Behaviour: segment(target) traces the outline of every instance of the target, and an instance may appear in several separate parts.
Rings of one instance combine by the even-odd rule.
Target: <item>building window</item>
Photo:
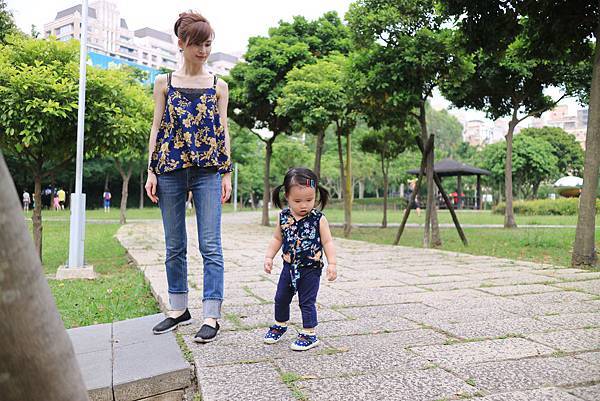
[[[157,61],[157,56],[156,55],[152,55],[152,61],[155,62]]]
[[[56,32],[57,36],[61,36],[73,33],[73,24],[68,24],[57,29]]]
[[[143,52],[143,57],[144,59],[148,59],[148,53],[147,52]]]

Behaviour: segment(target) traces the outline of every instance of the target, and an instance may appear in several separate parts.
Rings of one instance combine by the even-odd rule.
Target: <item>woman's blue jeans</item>
[[[197,222],[199,246],[204,265],[203,280],[203,318],[220,318],[224,283],[224,263],[221,242],[221,177],[215,168],[190,167],[158,175],[157,195],[159,200],[165,234],[166,256],[165,261],[170,305],[173,310],[182,310],[188,307],[187,262],[187,239],[185,218],[186,214],[186,201],[188,192],[192,190]]]

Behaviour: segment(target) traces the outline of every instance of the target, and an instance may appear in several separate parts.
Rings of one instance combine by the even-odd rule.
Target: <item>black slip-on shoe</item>
[[[215,328],[211,326],[206,324],[202,325],[200,329],[195,336],[193,340],[199,343],[205,343],[210,342],[214,340],[220,328],[218,321]]]
[[[180,316],[176,318],[169,317],[165,319],[156,325],[152,329],[154,334],[162,334],[173,330],[180,325],[184,325],[192,323],[192,318],[188,309],[186,308],[185,312]]]

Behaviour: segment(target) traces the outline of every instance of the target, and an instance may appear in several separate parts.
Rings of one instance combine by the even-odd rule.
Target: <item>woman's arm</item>
[[[327,269],[327,277],[328,281],[334,281],[337,276],[337,268],[336,251],[333,242],[333,240],[327,220],[325,216],[322,216],[319,223],[319,229],[320,233],[321,241],[327,260],[328,264]]]
[[[156,77],[154,85],[153,97],[155,105],[154,108],[153,120],[148,147],[148,167],[150,167],[152,157],[156,144],[157,134],[160,127],[165,109],[166,100],[167,78],[166,74],[161,74]],[[147,195],[154,203],[158,203],[158,198],[156,195],[157,180],[155,174],[148,168],[148,177],[145,187]]]
[[[221,120],[221,124],[224,130],[225,142],[225,148],[224,150],[228,160],[231,162],[230,151],[230,138],[228,128],[228,120],[227,116],[228,108],[228,97],[229,99],[228,84],[223,80],[218,78],[217,85],[217,106]],[[221,202],[224,203],[229,199],[232,190],[231,181],[231,176],[230,172],[222,173],[222,197]]]

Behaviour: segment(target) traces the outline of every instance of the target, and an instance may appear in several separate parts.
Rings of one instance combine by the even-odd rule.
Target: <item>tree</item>
[[[513,209],[512,171],[513,138],[515,127],[522,121],[533,116],[540,116],[543,112],[552,108],[566,95],[570,95],[570,86],[564,83],[574,71],[566,60],[565,54],[556,54],[553,58],[536,51],[528,25],[530,16],[521,7],[524,2],[499,0],[482,2],[474,2],[466,0],[442,0],[447,15],[453,16],[460,31],[462,48],[473,56],[475,67],[474,73],[469,75],[464,85],[446,87],[442,88],[444,95],[458,107],[474,108],[485,112],[490,119],[510,116],[506,139],[507,147],[505,169],[505,197],[506,205],[504,227],[509,228],[516,227]],[[561,86],[566,93],[556,100],[544,94],[544,89],[550,86]]]
[[[236,65],[230,72],[230,117],[238,124],[254,133],[265,145],[265,163],[263,189],[263,202],[262,225],[269,225],[268,206],[270,199],[270,164],[273,151],[273,144],[278,136],[283,133],[291,133],[292,129],[290,118],[276,114],[275,110],[282,95],[287,73],[295,67],[299,68],[307,64],[315,62],[317,58],[325,56],[333,51],[347,52],[349,47],[347,35],[342,33],[346,30],[335,12],[329,12],[315,21],[308,21],[303,17],[295,16],[292,22],[280,22],[277,27],[269,28],[269,37],[253,37],[249,39],[248,50],[244,57],[245,61]],[[270,131],[268,135],[260,134],[261,129]]]
[[[314,173],[319,177],[326,128],[333,122],[335,109],[340,100],[339,98],[340,92],[336,86],[335,77],[339,71],[339,64],[334,60],[324,58],[313,64],[306,65],[301,68],[296,68],[289,72],[286,78],[287,82],[283,90],[282,97],[278,100],[277,113],[288,118],[293,122],[293,126],[296,131],[308,131],[316,136],[316,144],[314,164]]]
[[[20,33],[14,22],[14,20],[11,12],[7,10],[7,6],[5,0],[0,0],[0,44],[5,44],[6,40],[9,35]]]
[[[238,195],[240,198],[240,203],[243,205],[244,196],[248,199],[253,208],[256,204],[257,194],[262,193],[263,173],[263,167],[264,163],[263,156],[263,142],[259,140],[247,129],[242,128],[233,121],[231,121],[229,127],[231,142],[231,156],[238,168]]]
[[[292,71],[288,75],[288,82],[284,88],[283,95],[278,102],[277,112],[291,120],[295,118],[301,119],[298,125],[317,130],[317,150],[315,160],[315,168],[320,171],[320,160],[323,147],[323,140],[327,126],[334,122],[336,131],[340,169],[340,175],[344,184],[344,208],[345,214],[344,232],[347,237],[350,233],[351,227],[352,190],[351,133],[355,123],[354,112],[354,98],[350,94],[352,90],[347,78],[347,56],[336,53],[314,63]],[[343,156],[342,137],[346,140],[345,150],[346,160]]]
[[[389,173],[390,161],[396,157],[414,143],[414,138],[417,134],[418,128],[413,125],[412,132],[408,133],[393,127],[382,127],[381,129],[372,131],[368,136],[363,137],[360,145],[362,150],[365,152],[377,154],[381,164],[381,170],[383,177],[383,200],[384,198],[383,211],[382,228],[387,228],[387,206],[389,187]]]
[[[450,155],[454,155],[462,143],[463,139],[462,137],[463,127],[457,118],[450,114],[446,109],[438,110],[431,107],[429,103],[426,104],[426,120],[429,131],[435,136],[436,142],[436,150],[439,150],[443,153]]]
[[[553,154],[553,147],[543,139],[539,138],[535,138],[527,135],[516,135],[514,142],[512,160],[514,178],[513,183],[516,190],[521,193],[523,197],[528,198],[536,197],[540,183],[555,177],[558,171],[557,167],[558,161],[557,157]],[[507,145],[504,141],[486,146],[482,152],[482,162],[484,167],[492,172],[492,180],[496,185],[504,183],[504,169]]]
[[[1,152],[0,153],[0,201],[0,294],[0,319],[2,319],[2,345],[0,349],[0,371],[2,375],[0,382],[0,393],[3,401],[40,400],[55,401],[88,399],[87,391],[69,338],[56,308],[55,303],[44,275],[43,269],[22,216],[19,198]]]
[[[122,187],[120,207],[120,224],[126,224],[126,212],[129,189],[129,183],[132,173],[146,167],[147,143],[147,136],[151,125],[153,108],[151,99],[147,91],[138,80],[140,77],[134,74],[129,70],[111,70],[111,81],[108,75],[102,83],[108,86],[101,93],[110,94],[119,93],[118,98],[113,103],[116,113],[112,116],[113,124],[113,134],[121,139],[99,148],[100,154],[108,155],[113,161],[122,178]],[[94,98],[94,102],[103,102],[109,99]]]
[[[422,143],[427,143],[430,137],[435,138],[434,134],[428,131],[426,116],[426,104],[436,87],[455,85],[469,71],[470,65],[457,50],[453,30],[444,27],[444,19],[437,11],[435,0],[420,1],[414,0],[400,2],[392,0],[361,0],[352,4],[347,15],[350,28],[361,51],[354,54],[354,70],[362,104],[362,112],[366,114],[369,124],[377,128],[377,124],[402,127],[407,115],[413,116],[420,125]],[[442,244],[436,222],[433,170],[434,153],[433,147],[427,158],[427,209],[423,246]]]
[[[230,117],[239,125],[251,131],[265,144],[265,158],[263,184],[263,196],[262,225],[269,226],[268,206],[270,201],[270,166],[274,142],[278,136],[291,131],[291,123],[289,119],[276,114],[275,109],[285,83],[285,75],[295,66],[302,66],[311,60],[312,56],[306,44],[286,37],[276,36],[269,37],[254,37],[250,38],[247,52],[244,57],[246,61],[238,64],[230,71],[230,77],[228,81],[230,90]],[[260,133],[261,128],[270,131],[270,135],[263,137]]]
[[[528,26],[533,48],[545,57],[566,58],[571,70],[576,70],[576,66],[584,64],[583,71],[571,74],[568,78],[575,78],[574,88],[583,102],[589,102],[589,109],[585,148],[584,172],[583,177],[584,181],[580,199],[578,219],[572,257],[572,266],[592,266],[597,264],[598,258],[595,242],[596,229],[595,225],[596,201],[600,162],[600,3],[582,0],[574,1],[561,0],[557,1],[541,0],[524,2],[525,12],[528,16]],[[585,69],[586,65],[592,67],[591,80],[589,72]]]
[[[52,40],[41,40],[12,36],[7,45],[0,46],[0,129],[4,132],[0,137],[0,146],[18,160],[23,169],[27,169],[34,181],[34,198],[36,206],[32,215],[34,240],[38,254],[42,258],[41,180],[58,172],[71,163],[76,154],[79,44],[75,40],[66,43]],[[118,130],[116,116],[121,112],[118,103],[125,100],[123,93],[115,89],[120,87],[114,80],[115,72],[88,67],[85,137],[85,150],[91,155],[99,149],[116,148],[126,139]]]
[[[519,132],[519,136],[527,136],[538,139],[542,139],[552,146],[552,152],[557,159],[557,174],[550,178],[557,179],[566,174],[580,176],[583,171],[584,151],[574,135],[570,134],[558,127],[544,127],[542,128],[525,128]]]

